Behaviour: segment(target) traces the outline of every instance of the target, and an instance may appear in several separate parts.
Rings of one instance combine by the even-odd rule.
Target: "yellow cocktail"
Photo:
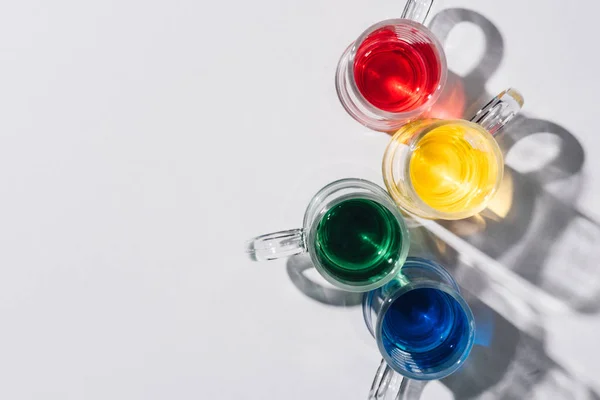
[[[490,134],[477,125],[457,121],[445,124],[433,129],[424,135],[413,150],[410,161],[410,176],[413,188],[422,201],[432,208],[446,213],[450,213],[473,209],[480,209],[500,180],[502,175],[502,164],[497,161],[501,156],[498,146]]]
[[[503,169],[503,157],[497,142],[490,132],[497,132],[522,106],[522,98],[514,89],[504,92],[487,105],[474,119],[480,118],[480,124],[464,120],[446,120],[428,119],[415,121],[400,128],[393,137],[385,152],[383,164],[384,180],[389,192],[400,207],[413,214],[426,218],[457,219],[469,217],[483,210],[497,190],[502,179]]]

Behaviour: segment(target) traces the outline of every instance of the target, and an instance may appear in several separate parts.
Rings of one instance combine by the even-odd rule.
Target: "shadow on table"
[[[461,287],[461,292],[473,311],[476,325],[476,338],[474,347],[464,366],[452,375],[440,381],[453,393],[454,399],[535,399],[584,400],[599,399],[598,394],[548,356],[545,350],[545,334],[540,315],[525,302],[514,298],[513,294],[491,281],[487,275],[479,270],[476,265],[467,264],[456,250],[433,235],[428,230],[413,223],[411,230],[411,255],[420,256],[435,260],[443,264],[456,279]]]
[[[546,121],[523,118],[516,121],[504,134],[505,142],[516,143],[514,151],[518,157],[513,157],[513,148],[509,151],[507,162],[514,158],[513,167],[507,165],[500,190],[484,212],[466,220],[440,222],[443,226],[507,268],[575,311],[586,313],[594,313],[600,311],[600,271],[596,267],[596,261],[600,256],[600,224],[580,212],[573,206],[581,190],[582,180],[579,171],[583,162],[583,149],[571,134],[561,127]],[[553,142],[561,147],[554,149],[555,156],[542,167],[520,173],[516,168],[524,170],[537,159],[546,157],[543,149]],[[518,142],[524,135],[531,135],[522,146]],[[552,134],[538,135],[539,131]]]
[[[573,134],[558,124],[545,120],[520,115],[515,118],[500,135],[498,141],[506,156],[505,175],[499,191],[486,210],[475,217],[458,221],[441,221],[440,224],[488,256],[572,309],[580,312],[593,313],[600,311],[600,271],[593,260],[600,258],[600,224],[578,211],[574,206],[582,186],[581,168],[584,162],[584,150]],[[502,35],[489,19],[473,11],[455,8],[442,11],[431,20],[430,29],[444,42],[453,28],[464,21],[482,29],[486,40],[485,50],[477,66],[462,78],[450,70],[447,84],[430,116],[441,118],[469,118],[494,95],[486,93],[485,85],[502,60],[504,49]]]
[[[452,8],[441,11],[432,18],[429,27],[442,43],[445,43],[451,31],[458,25],[462,23],[469,23],[477,27],[484,34],[485,42],[485,48],[481,57],[475,67],[470,70],[465,76],[460,76],[451,70],[448,71],[447,80],[443,90],[428,116],[436,118],[448,119],[457,118],[470,118],[493,97],[486,90],[485,85],[498,68],[504,55],[504,44],[502,36],[497,27],[486,17],[474,11],[461,8]]]
[[[319,277],[317,282],[309,277],[310,272],[317,274],[310,258],[307,254],[301,254],[289,258],[286,265],[289,278],[296,287],[298,289],[308,297],[323,304],[341,307],[351,307],[360,305],[362,300],[362,293],[355,293],[336,288],[326,283],[323,278]]]
[[[584,160],[584,149],[574,136],[563,127],[550,121],[519,115],[500,136],[499,143],[506,156],[505,175],[499,191],[485,211],[469,219],[457,221],[438,221],[441,225],[468,243],[475,249],[574,310],[581,312],[598,312],[600,305],[600,273],[593,260],[600,258],[600,225],[574,208],[582,183],[580,173]],[[416,226],[410,232],[421,246],[413,245],[410,251],[436,259],[446,266],[461,285],[463,293],[474,313],[477,327],[477,341],[463,368],[441,382],[453,393],[455,399],[596,399],[600,396],[549,357],[545,350],[545,335],[539,312],[524,299],[516,299],[511,289],[495,282],[477,265],[423,228]],[[467,9],[447,9],[436,15],[429,26],[443,43],[458,23],[468,22],[480,28],[486,40],[486,48],[478,65],[462,78],[450,70],[445,88],[430,116],[438,118],[469,118],[495,95],[487,92],[485,86],[503,58],[504,48],[502,36],[492,22],[482,15]]]
[[[545,350],[543,332],[538,336],[520,330],[508,319],[479,301],[468,299],[477,321],[493,330],[489,337],[480,339],[480,343],[475,344],[469,357],[462,368],[452,375],[441,381],[453,393],[455,399],[533,399],[582,400],[597,399],[598,395],[589,387],[567,371],[548,356]]]

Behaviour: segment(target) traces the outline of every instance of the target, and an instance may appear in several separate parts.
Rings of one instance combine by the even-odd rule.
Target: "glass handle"
[[[523,96],[516,89],[508,88],[495,97],[474,115],[469,121],[479,124],[493,135],[495,135],[520,111],[524,103]]]
[[[386,391],[389,385],[389,374],[391,370],[387,364],[383,358],[377,370],[368,396],[368,400],[376,400],[382,398]],[[384,374],[387,377],[384,381]]]
[[[395,400],[418,400],[421,396],[424,388],[427,381],[421,381],[410,379],[403,376],[399,392]]]
[[[420,381],[414,380],[404,377],[402,377],[388,366],[384,359],[382,359],[376,373],[369,393],[368,400],[419,400],[427,381]],[[400,384],[398,386],[398,380],[401,378]]]
[[[304,242],[304,234],[302,229],[292,229],[259,236],[249,240],[246,244],[246,252],[253,261],[262,261],[273,260],[278,258],[287,257],[305,252],[306,250]]]
[[[401,18],[408,19],[424,24],[434,0],[408,0],[403,12]]]

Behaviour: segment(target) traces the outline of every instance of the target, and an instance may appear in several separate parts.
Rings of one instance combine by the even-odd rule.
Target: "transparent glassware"
[[[395,131],[404,124],[415,119],[430,109],[440,95],[446,80],[447,72],[447,65],[445,55],[441,44],[431,31],[423,25],[434,0],[409,0],[400,19],[390,19],[374,24],[362,33],[343,53],[337,65],[335,81],[337,94],[343,107],[355,120],[374,130],[388,132]],[[414,74],[414,79],[408,79],[405,83],[410,86],[413,94],[423,96],[423,101],[419,102],[412,107],[398,111],[385,110],[366,99],[357,84],[355,66],[360,48],[376,34],[383,31],[388,31],[396,35],[392,39],[405,46],[405,53],[415,52],[415,64],[421,63],[420,49],[425,47],[431,50],[430,61],[420,72],[408,69],[404,72]],[[420,76],[425,76],[428,71],[436,77],[435,84],[428,85],[427,93],[423,93],[425,85],[421,82],[420,88],[417,82]],[[400,89],[406,92],[406,87]]]
[[[330,283],[344,290],[356,292],[364,292],[381,286],[393,279],[403,264],[407,256],[410,242],[408,231],[401,213],[387,192],[376,184],[366,180],[350,178],[333,182],[323,188],[313,197],[306,210],[302,228],[268,234],[256,237],[247,242],[246,252],[254,261],[266,261],[308,252],[314,266],[321,275]]]
[[[415,380],[404,377],[400,375],[390,368],[388,364],[382,359],[376,373],[368,396],[368,400],[416,400],[420,399],[424,388],[427,381]]]
[[[363,314],[366,325],[373,336],[384,359],[391,368],[406,377],[418,380],[429,380],[440,379],[456,371],[468,356],[473,344],[475,332],[475,325],[470,308],[462,297],[458,286],[450,274],[438,263],[419,257],[408,257],[399,273],[387,284],[364,295],[363,302]],[[431,324],[422,328],[442,328],[444,340],[422,341],[427,335],[417,335],[423,333],[434,333],[438,330],[428,331],[411,330],[410,322],[419,323],[421,320],[400,319],[394,320],[406,324],[399,328],[407,331],[394,331],[389,318],[395,318],[402,312],[425,319],[430,319]],[[435,314],[439,311],[450,310],[448,314]],[[429,293],[439,297],[428,297]],[[421,313],[422,309],[428,312]]]
[[[481,212],[487,205],[497,191],[502,180],[504,165],[502,152],[494,136],[519,112],[523,104],[523,96],[514,89],[507,89],[493,99],[479,111],[470,121],[456,120],[422,119],[405,125],[396,132],[385,150],[382,166],[383,178],[388,191],[399,207],[414,215],[425,218],[451,220],[467,218]]]
[[[408,257],[404,265],[396,277],[386,285],[364,294],[363,301],[363,314],[366,325],[376,341],[383,360],[375,376],[369,397],[373,399],[414,399],[419,397],[424,385],[422,381],[441,379],[451,374],[461,367],[471,351],[475,336],[475,325],[472,312],[460,293],[459,287],[449,273],[438,263],[419,257]],[[401,383],[394,379],[394,371],[405,377]]]

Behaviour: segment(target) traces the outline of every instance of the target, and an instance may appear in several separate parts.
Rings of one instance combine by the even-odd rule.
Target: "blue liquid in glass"
[[[467,345],[469,334],[469,324],[466,314],[458,302],[450,295],[443,291],[431,288],[418,288],[404,294],[395,300],[385,314],[382,327],[382,342],[388,354],[411,371],[430,371],[441,370],[456,362],[456,358],[461,354]]]

